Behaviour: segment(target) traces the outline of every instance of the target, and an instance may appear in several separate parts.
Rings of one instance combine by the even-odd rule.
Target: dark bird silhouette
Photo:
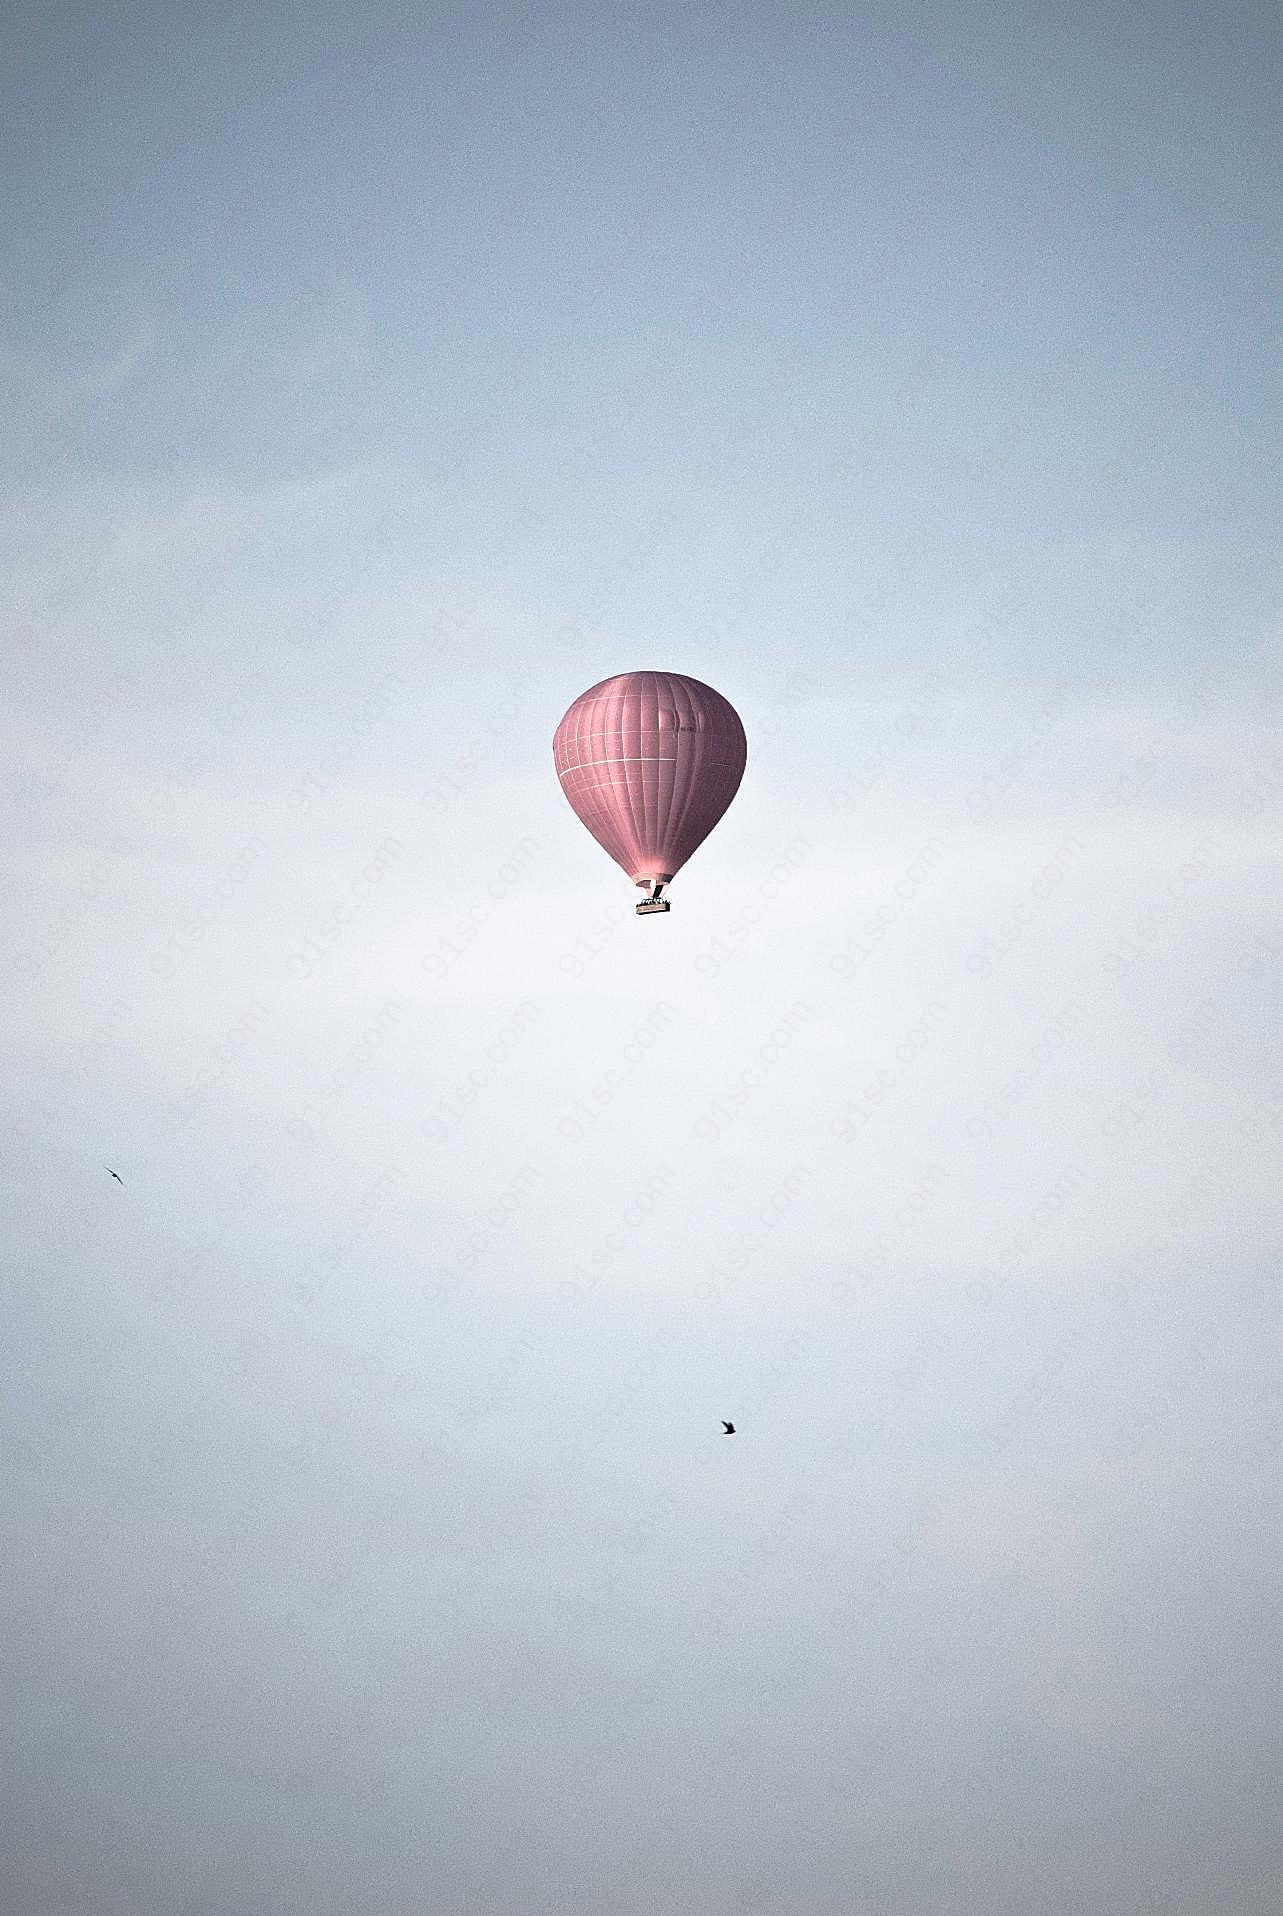
[[[723,1434],[735,1434],[735,1427],[732,1422],[723,1420]]]
[[[108,1169],[110,1175],[123,1185],[123,1181],[116,1172],[109,1167],[103,1167]]]

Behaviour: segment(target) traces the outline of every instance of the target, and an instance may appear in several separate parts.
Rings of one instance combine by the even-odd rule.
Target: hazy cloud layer
[[[490,1911],[1266,1916],[1279,1884],[1279,1018],[1278,339],[1265,271],[1278,202],[1275,23],[1247,9],[1192,30],[1169,9],[1067,20],[938,6],[898,12],[467,8],[406,15],[42,17],[4,81],[16,212],[0,344],[10,636],[4,1461],[8,1747],[0,1905],[23,1916],[375,1916]],[[551,770],[555,722],[588,684],[648,664],[708,679],[744,716],[750,763],[738,801],[654,920],[570,814]]]

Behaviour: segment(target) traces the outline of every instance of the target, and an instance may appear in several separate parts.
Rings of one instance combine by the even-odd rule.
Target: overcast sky
[[[1280,1078],[1278,93],[1283,42],[1273,7],[945,5],[197,7],[11,9],[0,104],[8,190],[0,303],[7,653],[4,1392],[2,1909],[13,1916],[864,1916],[1267,1916],[1280,1883]],[[691,673],[733,701],[750,741],[741,795],[652,918],[561,797],[550,742],[565,707],[596,680],[638,667]]]

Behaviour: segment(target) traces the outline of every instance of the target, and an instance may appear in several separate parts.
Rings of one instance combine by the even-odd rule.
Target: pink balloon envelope
[[[658,893],[694,853],[726,811],[741,784],[747,756],[746,734],[736,711],[724,697],[702,682],[676,673],[646,671],[621,674],[592,687],[573,702],[558,726],[553,741],[554,760],[564,793],[580,821],[637,885],[650,888],[651,896],[636,908],[639,913],[669,909]]]

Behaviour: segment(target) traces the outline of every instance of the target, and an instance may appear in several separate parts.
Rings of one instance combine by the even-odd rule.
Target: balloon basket
[[[669,901],[662,899],[661,894],[665,886],[669,882],[668,877],[656,877],[652,875],[643,877],[637,882],[650,886],[649,894],[643,901],[637,904],[635,908],[638,915],[647,915],[658,912],[667,912],[670,908]]]

